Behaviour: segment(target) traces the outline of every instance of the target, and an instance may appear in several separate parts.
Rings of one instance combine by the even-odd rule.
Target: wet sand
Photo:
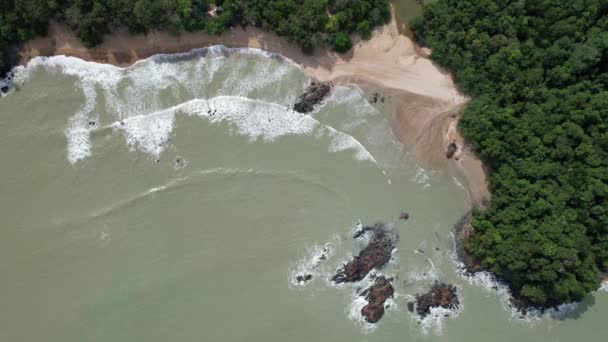
[[[418,46],[409,38],[399,33],[394,19],[388,24],[375,30],[370,41],[355,40],[351,51],[343,56],[327,50],[319,51],[312,55],[304,55],[297,46],[290,44],[285,38],[254,28],[234,28],[219,36],[197,33],[186,33],[176,36],[163,32],[151,32],[146,35],[131,35],[125,31],[119,31],[105,37],[103,44],[91,49],[86,48],[72,32],[63,25],[52,23],[47,37],[35,39],[23,45],[20,54],[20,63],[25,64],[36,56],[64,55],[77,57],[84,60],[123,66],[127,66],[156,54],[184,52],[197,48],[219,45],[256,48],[280,54],[299,64],[305,73],[316,80],[369,85],[382,90],[383,95],[393,95],[398,99],[392,118],[393,129],[396,135],[408,148],[423,167],[450,170],[469,191],[473,205],[482,205],[488,201],[490,196],[482,163],[466,145],[456,128],[457,121],[468,100],[457,88],[450,73],[429,60],[429,50]],[[453,159],[446,159],[446,148],[453,140],[460,146]]]

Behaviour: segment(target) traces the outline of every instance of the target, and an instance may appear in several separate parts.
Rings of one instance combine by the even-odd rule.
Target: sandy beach
[[[304,72],[316,80],[368,85],[381,90],[383,94],[395,96],[397,101],[392,118],[394,132],[422,166],[434,169],[448,169],[468,189],[473,205],[482,205],[488,201],[490,196],[482,163],[466,145],[456,128],[459,117],[468,100],[457,88],[450,73],[430,60],[428,49],[418,47],[410,38],[399,34],[394,19],[388,24],[375,30],[370,40],[354,42],[353,49],[343,56],[329,51],[318,51],[313,55],[306,55],[282,37],[254,28],[234,28],[222,35],[216,36],[200,33],[186,33],[176,36],[163,32],[151,32],[146,35],[132,35],[124,31],[119,31],[105,37],[103,44],[91,49],[86,48],[72,32],[64,26],[52,22],[47,37],[35,39],[23,45],[20,54],[20,63],[25,64],[36,56],[64,55],[77,57],[84,60],[123,66],[127,66],[155,54],[184,52],[192,49],[218,45],[258,48],[285,56],[301,66]],[[446,148],[453,140],[460,147],[453,159],[446,159]]]

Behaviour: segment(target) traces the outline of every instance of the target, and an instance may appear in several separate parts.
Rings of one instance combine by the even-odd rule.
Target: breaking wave
[[[158,157],[167,146],[175,124],[175,117],[179,113],[201,117],[212,123],[228,122],[235,133],[246,136],[253,140],[260,138],[266,143],[288,135],[307,135],[328,140],[329,152],[352,151],[357,160],[376,162],[374,158],[356,138],[322,123],[311,116],[291,111],[291,105],[310,82],[295,63],[279,55],[252,48],[228,48],[224,46],[214,46],[185,53],[156,55],[125,68],[85,61],[74,57],[59,56],[34,58],[25,67],[21,66],[14,69],[14,83],[21,85],[30,79],[33,72],[39,69],[75,78],[76,85],[84,94],[84,104],[69,118],[65,131],[67,142],[67,158],[72,164],[90,157],[92,153],[91,133],[101,127],[101,121],[107,121],[98,113],[110,113],[111,127],[118,132],[122,132],[128,147]],[[337,91],[347,97],[362,96],[357,90],[348,91],[341,88]],[[341,96],[331,95],[329,101],[338,100]],[[288,80],[290,84],[287,88],[281,80]]]

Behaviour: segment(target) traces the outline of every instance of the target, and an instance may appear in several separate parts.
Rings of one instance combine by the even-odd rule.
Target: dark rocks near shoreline
[[[8,93],[9,89],[10,89],[9,86],[5,85],[5,86],[0,87],[0,92],[6,94],[4,93]]]
[[[312,82],[310,86],[306,89],[305,93],[300,96],[298,102],[294,104],[293,109],[300,113],[308,113],[314,110],[314,108],[317,104],[321,103],[330,92],[331,90],[331,85],[327,83],[318,83]]]
[[[361,313],[369,323],[376,323],[383,315],[385,310],[384,308],[384,304],[387,299],[393,296],[394,292],[392,284],[390,283],[391,279],[387,279],[383,276],[379,276],[376,280],[374,285],[363,292],[362,295],[366,297],[368,304],[361,309]]]
[[[408,212],[402,212],[400,215],[399,219],[402,220],[408,220],[410,216]]]
[[[380,268],[386,264],[390,259],[396,242],[396,237],[392,236],[383,224],[378,224],[372,227],[362,227],[362,233],[357,232],[355,235],[357,237],[368,232],[372,232],[373,236],[371,242],[358,253],[352,260],[345,264],[341,270],[331,279],[337,283],[350,282],[354,282],[362,280],[373,268]]]
[[[385,102],[385,98],[387,97],[381,95],[380,93],[376,92],[374,92],[371,96],[369,100],[369,102],[375,104],[379,101],[383,103]]]
[[[454,226],[456,249],[456,253],[460,262],[462,262],[462,268],[465,276],[473,276],[479,272],[486,271],[479,261],[472,256],[465,248],[466,242],[474,231],[471,224],[472,216],[472,211],[467,211]],[[503,285],[508,287],[511,293],[510,306],[519,312],[524,316],[531,310],[543,311],[550,308],[554,308],[563,303],[549,303],[543,306],[539,306],[525,299],[513,292],[513,288],[509,282],[504,279],[496,277],[495,280],[498,284]],[[493,286],[492,290],[498,290],[498,286]]]
[[[453,157],[458,150],[458,146],[453,140],[448,146],[447,148],[446,155],[447,158],[450,159]]]
[[[408,303],[408,309],[412,312],[415,310],[417,314],[423,317],[427,316],[430,312],[432,308],[439,307],[452,310],[458,308],[460,304],[457,293],[457,289],[454,285],[436,282],[427,293],[421,294],[416,296],[416,301]]]

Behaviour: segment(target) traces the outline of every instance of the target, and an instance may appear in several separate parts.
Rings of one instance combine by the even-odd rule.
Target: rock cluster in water
[[[416,313],[422,317],[424,317],[429,314],[431,309],[435,307],[439,307],[447,309],[456,309],[460,304],[457,294],[457,290],[454,285],[436,282],[432,287],[429,292],[416,296],[416,301],[415,302],[408,303],[408,309],[413,312],[415,308]]]
[[[303,113],[307,113],[313,111],[314,107],[321,102],[329,94],[331,90],[331,86],[326,83],[317,83],[313,82],[299,98],[298,102],[294,104],[293,109],[298,112]]]
[[[393,296],[394,290],[392,285],[390,282],[391,279],[387,279],[382,276],[377,278],[375,284],[363,292],[363,294],[368,302],[361,310],[361,313],[369,323],[376,323],[383,315],[385,310],[384,307],[384,303],[388,298]]]
[[[358,255],[343,266],[343,268],[331,279],[337,283],[361,281],[373,268],[381,268],[390,260],[392,252],[395,247],[396,240],[387,230],[384,226],[379,224],[372,227],[362,227],[363,234],[359,232],[355,233],[355,237],[359,237],[366,232],[372,231],[373,235],[370,243],[360,251]]]

